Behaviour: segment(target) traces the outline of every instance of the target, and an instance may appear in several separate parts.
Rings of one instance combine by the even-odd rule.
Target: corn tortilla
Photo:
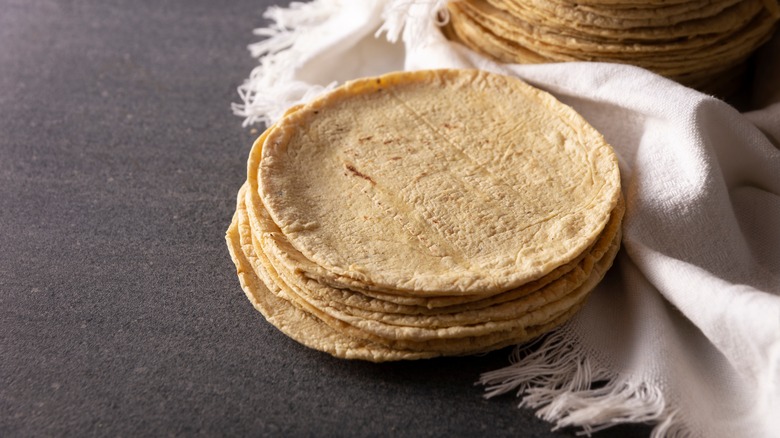
[[[258,192],[265,208],[291,244],[308,259],[332,275],[331,280],[349,288],[352,279],[390,293],[466,295],[503,291],[540,278],[581,254],[599,236],[618,200],[620,184],[616,156],[600,135],[575,112],[548,95],[519,80],[485,72],[444,70],[396,74],[351,82],[285,117],[271,128],[263,146],[258,175]]]

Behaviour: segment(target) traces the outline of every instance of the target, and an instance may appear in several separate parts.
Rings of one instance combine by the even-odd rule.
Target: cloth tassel
[[[236,89],[243,103],[231,103],[233,114],[244,117],[243,126],[248,126],[260,122],[268,125],[281,116],[287,108],[309,100],[315,96],[335,87],[335,81],[323,86],[295,79],[294,73],[303,61],[321,49],[316,44],[316,37],[320,32],[320,28],[331,19],[341,6],[339,1],[329,0],[316,0],[309,3],[293,2],[286,8],[276,6],[268,9],[263,16],[273,22],[267,27],[256,29],[253,34],[267,38],[248,47],[252,56],[259,59],[260,64],[253,69],[248,79]]]
[[[607,368],[595,365],[571,340],[571,334],[563,328],[530,345],[516,347],[510,358],[511,366],[482,374],[478,383],[486,386],[485,398],[490,398],[514,391],[521,400],[519,407],[535,409],[538,417],[554,424],[556,429],[575,426],[583,428],[578,434],[588,435],[621,423],[656,423],[652,437],[687,437],[693,435],[675,420],[675,413],[669,410],[660,387],[643,382],[634,382],[611,373]]]

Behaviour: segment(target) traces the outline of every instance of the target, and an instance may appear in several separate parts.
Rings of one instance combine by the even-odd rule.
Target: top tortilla
[[[258,171],[259,194],[265,208],[291,244],[307,258],[332,274],[335,282],[346,277],[345,287],[356,281],[383,289],[409,294],[473,295],[506,290],[541,277],[583,253],[599,236],[618,200],[620,185],[617,161],[611,146],[581,116],[546,93],[510,77],[467,69],[398,73],[350,82],[285,116],[267,134]]]

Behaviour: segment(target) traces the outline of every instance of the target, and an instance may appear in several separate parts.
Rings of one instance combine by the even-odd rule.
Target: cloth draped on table
[[[245,118],[245,124],[276,121],[289,106],[305,101],[347,80],[399,70],[442,68],[477,68],[519,77],[573,107],[603,134],[618,154],[627,206],[621,251],[612,270],[573,320],[529,349],[518,347],[506,368],[482,375],[487,397],[516,390],[522,404],[557,426],[577,426],[588,432],[624,422],[652,422],[655,436],[758,437],[780,435],[780,38],[776,37],[760,52],[751,96],[746,96],[754,109],[743,113],[724,102],[633,66],[599,63],[568,63],[533,65],[500,65],[442,37],[439,26],[447,19],[444,1],[396,0],[318,0],[267,9],[268,26],[255,32],[266,39],[249,47],[260,63],[239,90],[243,103],[232,105],[235,113]]]

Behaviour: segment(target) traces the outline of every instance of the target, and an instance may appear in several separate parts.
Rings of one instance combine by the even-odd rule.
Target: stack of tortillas
[[[624,63],[642,67],[704,91],[724,95],[740,84],[736,79],[744,69],[746,58],[771,36],[780,15],[778,0],[471,0],[457,0],[449,3],[450,23],[446,33],[474,50],[506,63],[533,63],[579,61],[594,61]]]
[[[513,78],[469,69],[397,73],[353,81],[303,106],[292,108],[257,140],[249,156],[247,181],[239,192],[237,210],[226,237],[245,294],[266,319],[296,341],[339,357],[381,361],[468,354],[493,350],[537,337],[570,319],[610,267],[620,244],[623,209],[617,160],[611,147],[581,116],[546,93]]]

